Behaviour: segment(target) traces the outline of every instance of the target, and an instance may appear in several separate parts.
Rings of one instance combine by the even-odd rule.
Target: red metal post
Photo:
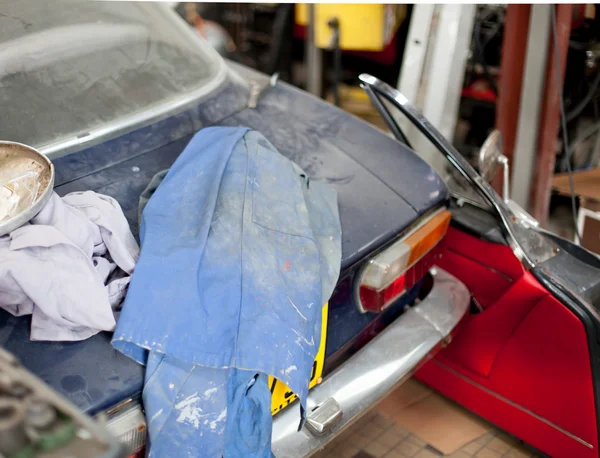
[[[541,225],[545,227],[548,218],[552,181],[554,171],[558,138],[558,133],[560,118],[560,105],[559,82],[561,87],[564,79],[571,26],[573,4],[560,4],[556,6],[557,44],[551,38],[548,53],[544,92],[540,120],[538,142],[535,167],[533,172],[530,199],[530,212],[539,221]],[[556,44],[558,48],[561,74],[557,76],[556,67]]]
[[[531,11],[531,4],[508,4],[506,12],[499,84],[498,85],[498,97],[496,107],[496,127],[502,132],[504,153],[512,164],[518,121],[518,117],[523,80],[527,41]],[[497,191],[501,191],[502,177],[499,173],[492,184]]]

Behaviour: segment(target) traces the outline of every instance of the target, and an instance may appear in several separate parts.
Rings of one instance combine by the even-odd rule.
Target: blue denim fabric
[[[271,374],[294,390],[305,408],[311,369],[320,342],[321,306],[328,300],[339,275],[341,252],[341,234],[336,195],[325,183],[311,183],[297,166],[283,156],[260,134],[245,128],[204,128],[191,140],[148,202],[143,212],[140,236],[142,249],[113,339],[113,346],[148,367],[143,399],[149,423],[151,454],[158,456],[198,456],[207,457],[270,456],[270,397],[266,377]]]

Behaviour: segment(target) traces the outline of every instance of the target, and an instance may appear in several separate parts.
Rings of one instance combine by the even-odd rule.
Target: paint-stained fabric
[[[241,128],[207,128],[193,138],[155,190],[143,211],[140,235],[142,251],[113,340],[113,346],[147,367],[144,401],[148,421],[152,456],[265,457],[270,456],[271,418],[267,375],[273,375],[292,389],[305,407],[311,369],[320,342],[321,308],[331,294],[339,274],[341,255],[341,232],[335,192],[323,183],[311,182],[298,167],[279,153],[261,134]]]

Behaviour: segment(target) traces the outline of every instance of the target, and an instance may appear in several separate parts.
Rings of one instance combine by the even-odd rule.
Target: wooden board
[[[591,170],[579,171],[573,172],[574,191],[577,196],[585,197],[591,199],[600,200],[600,168],[589,169]],[[560,193],[561,195],[570,196],[569,178],[567,173],[561,173],[559,174],[555,174],[552,181],[552,188]]]

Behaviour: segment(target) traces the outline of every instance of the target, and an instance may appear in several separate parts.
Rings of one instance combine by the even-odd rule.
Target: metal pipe
[[[306,40],[305,45],[305,51],[307,88],[308,92],[322,98],[322,50],[315,45],[315,27],[316,23],[315,12],[315,4],[308,4],[308,23]]]
[[[341,59],[340,36],[340,26],[339,21],[336,17],[327,22],[333,33],[331,47],[333,51],[333,98],[335,106],[340,106],[339,88],[341,81],[341,66],[342,68]]]
[[[504,154],[501,158],[501,164],[503,168],[503,181],[504,181],[502,190],[502,194],[504,202],[509,202],[510,198],[510,194],[509,185],[510,184],[509,177],[509,166],[508,159]]]
[[[550,36],[550,9],[553,5],[543,4],[536,4],[532,6],[529,30],[527,41],[527,50],[520,104],[518,111],[518,121],[514,151],[512,178],[512,198],[524,209],[528,209],[529,193],[535,158],[543,88],[547,57],[547,46],[539,46],[539,43],[548,43]]]

